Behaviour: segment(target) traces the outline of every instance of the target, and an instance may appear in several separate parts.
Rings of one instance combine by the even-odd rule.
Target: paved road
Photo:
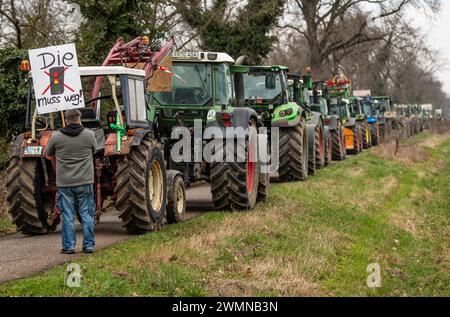
[[[80,224],[77,227],[77,254],[68,256],[59,253],[60,247],[60,231],[43,236],[26,237],[21,234],[13,234],[0,238],[0,283],[36,274],[56,265],[68,262],[85,255],[81,255],[81,241],[82,241]],[[116,212],[102,214],[101,223],[97,226],[95,231],[96,237],[96,249],[99,250],[133,237],[127,234],[121,226],[120,218],[119,220]],[[202,184],[191,188],[187,191],[188,211],[187,218],[191,219],[207,211],[212,210],[212,204],[209,186]]]

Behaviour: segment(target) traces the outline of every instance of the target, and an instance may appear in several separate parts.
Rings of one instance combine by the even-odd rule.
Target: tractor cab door
[[[125,110],[125,115],[126,123],[128,128],[149,128],[150,125],[148,120],[147,113],[147,106],[145,84],[145,78],[136,77],[132,76],[121,76],[120,81],[121,79],[122,93]]]

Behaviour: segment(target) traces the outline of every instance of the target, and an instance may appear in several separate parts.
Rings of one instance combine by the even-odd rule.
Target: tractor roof
[[[145,77],[145,72],[144,70],[128,68],[120,66],[91,66],[89,67],[79,67],[81,77],[82,76],[96,76],[119,75],[130,75],[134,76]]]
[[[203,62],[218,63],[235,63],[234,59],[229,55],[225,53],[209,52],[197,52],[177,51],[173,53],[173,61],[192,62],[205,63]]]
[[[289,68],[285,66],[279,65],[266,65],[262,66],[251,66],[249,67],[250,71],[257,71],[259,70],[276,72],[283,71],[289,71]]]

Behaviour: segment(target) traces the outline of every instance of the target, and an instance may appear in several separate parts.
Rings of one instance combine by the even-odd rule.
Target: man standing
[[[77,109],[65,111],[64,115],[66,126],[53,134],[46,148],[46,154],[49,156],[56,156],[57,203],[62,215],[62,254],[75,254],[76,237],[74,221],[75,212],[79,213],[82,223],[83,245],[83,253],[93,253],[95,245],[94,236],[94,218],[95,208],[93,183],[94,185],[94,165],[93,156],[97,149],[97,144],[95,135],[92,131],[85,129],[81,124],[81,112]]]

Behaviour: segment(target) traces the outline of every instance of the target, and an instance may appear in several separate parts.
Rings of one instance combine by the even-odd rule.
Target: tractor
[[[145,94],[148,75],[145,70],[130,69],[123,66],[79,67],[83,88],[83,95],[87,98],[86,107],[81,109],[83,126],[95,133],[99,150],[94,154],[95,182],[94,186],[95,198],[95,218],[98,224],[106,198],[111,198],[127,231],[133,234],[140,234],[160,228],[166,220],[171,223],[173,219],[180,220],[185,211],[184,188],[183,183],[168,181],[168,176],[177,178],[171,171],[166,172],[160,144],[154,139],[154,130],[146,114]],[[28,76],[28,94],[26,112],[26,132],[19,135],[13,143],[10,152],[10,165],[7,171],[7,199],[11,216],[19,231],[26,235],[36,235],[45,234],[56,229],[60,221],[60,212],[56,203],[57,199],[55,157],[46,157],[45,150],[52,133],[59,127],[64,126],[64,118],[62,113],[38,114],[33,86],[31,72]],[[147,57],[147,71],[151,73],[172,49],[173,43],[172,39],[163,47],[151,45],[147,37],[140,37],[127,44],[120,38],[110,53],[110,57],[119,56],[123,50],[136,52]],[[168,191],[180,193],[168,198]],[[134,58],[128,62],[137,62]],[[90,89],[95,79],[96,84]]]
[[[245,104],[257,113],[259,125],[266,128],[271,135],[272,128],[278,128],[279,134],[279,148],[274,148],[271,143],[272,151],[279,151],[279,159],[278,178],[280,182],[301,181],[305,181],[308,177],[308,143],[306,125],[306,114],[303,108],[292,100],[290,95],[287,74],[289,68],[282,66],[249,66],[245,56],[238,59],[237,64],[247,71],[243,76]],[[272,134],[270,138],[272,141]]]
[[[331,164],[332,160],[340,161],[345,159],[347,154],[346,155],[345,141],[344,128],[340,120],[339,115],[334,114],[329,111],[328,103],[329,93],[329,88],[327,84],[322,81],[314,81],[312,90],[309,91],[310,105],[312,111],[320,112],[323,120],[327,129],[327,164]]]
[[[433,108],[432,104],[424,104],[420,106],[421,113],[420,111],[420,116],[422,123],[422,129],[425,130],[429,130],[431,127],[432,112]]]
[[[408,105],[401,104],[399,105],[395,105],[395,107],[397,114],[399,125],[401,128],[403,135],[405,138],[409,137],[413,135],[411,125],[411,117],[410,106]]]
[[[376,97],[373,97],[375,108],[378,114],[378,120],[380,128],[380,138],[381,142],[386,142],[389,140],[393,133],[397,128],[397,119],[395,109],[390,97],[386,96],[380,96]]]
[[[314,85],[311,74],[311,70],[307,67],[306,75],[288,75],[292,99],[298,104],[304,108],[306,112],[306,119],[309,150],[309,174],[314,175],[317,169],[320,169],[331,163],[332,159],[332,144],[330,130],[325,124],[326,117],[322,115],[321,109],[317,109],[317,105],[312,103],[309,92],[312,90]]]
[[[215,210],[236,210],[243,211],[253,209],[258,201],[265,201],[268,195],[269,175],[262,168],[264,164],[257,153],[269,154],[267,134],[259,134],[258,130],[260,122],[258,113],[253,109],[245,105],[243,76],[246,71],[245,67],[235,65],[234,59],[225,53],[175,51],[172,56],[173,68],[169,69],[172,87],[171,91],[155,92],[148,93],[149,116],[156,128],[156,138],[163,144],[165,160],[169,168],[181,172],[186,186],[205,181],[211,184],[211,192]],[[202,156],[210,148],[213,142],[220,142],[219,149],[213,150],[214,156],[209,160]],[[225,137],[225,141],[215,138],[210,132],[212,128]],[[177,147],[181,139],[187,143],[187,151]],[[182,155],[184,159],[173,159],[173,152]],[[245,131],[245,135],[237,136],[232,131]],[[180,137],[177,131],[188,131]]]
[[[363,110],[363,105],[364,99],[360,97],[356,97],[352,96],[350,99],[349,107],[351,118],[353,118],[360,123],[361,133],[362,137],[363,149],[367,149],[371,148],[373,144],[372,139],[371,127],[370,127],[368,118],[365,114]]]
[[[362,111],[365,116],[367,119],[367,123],[369,127],[370,134],[370,138],[372,142],[372,146],[376,146],[380,144],[380,128],[378,122],[378,118],[376,114],[376,110],[374,106],[374,102],[370,96],[366,96],[360,100],[361,108],[362,106]]]
[[[335,76],[332,81],[331,79],[327,84],[329,88],[328,97],[328,105],[330,113],[339,117],[341,123],[344,127],[345,143],[347,154],[359,154],[363,149],[363,144],[362,127],[361,122],[351,116],[350,107],[350,85],[351,83],[343,74]]]

